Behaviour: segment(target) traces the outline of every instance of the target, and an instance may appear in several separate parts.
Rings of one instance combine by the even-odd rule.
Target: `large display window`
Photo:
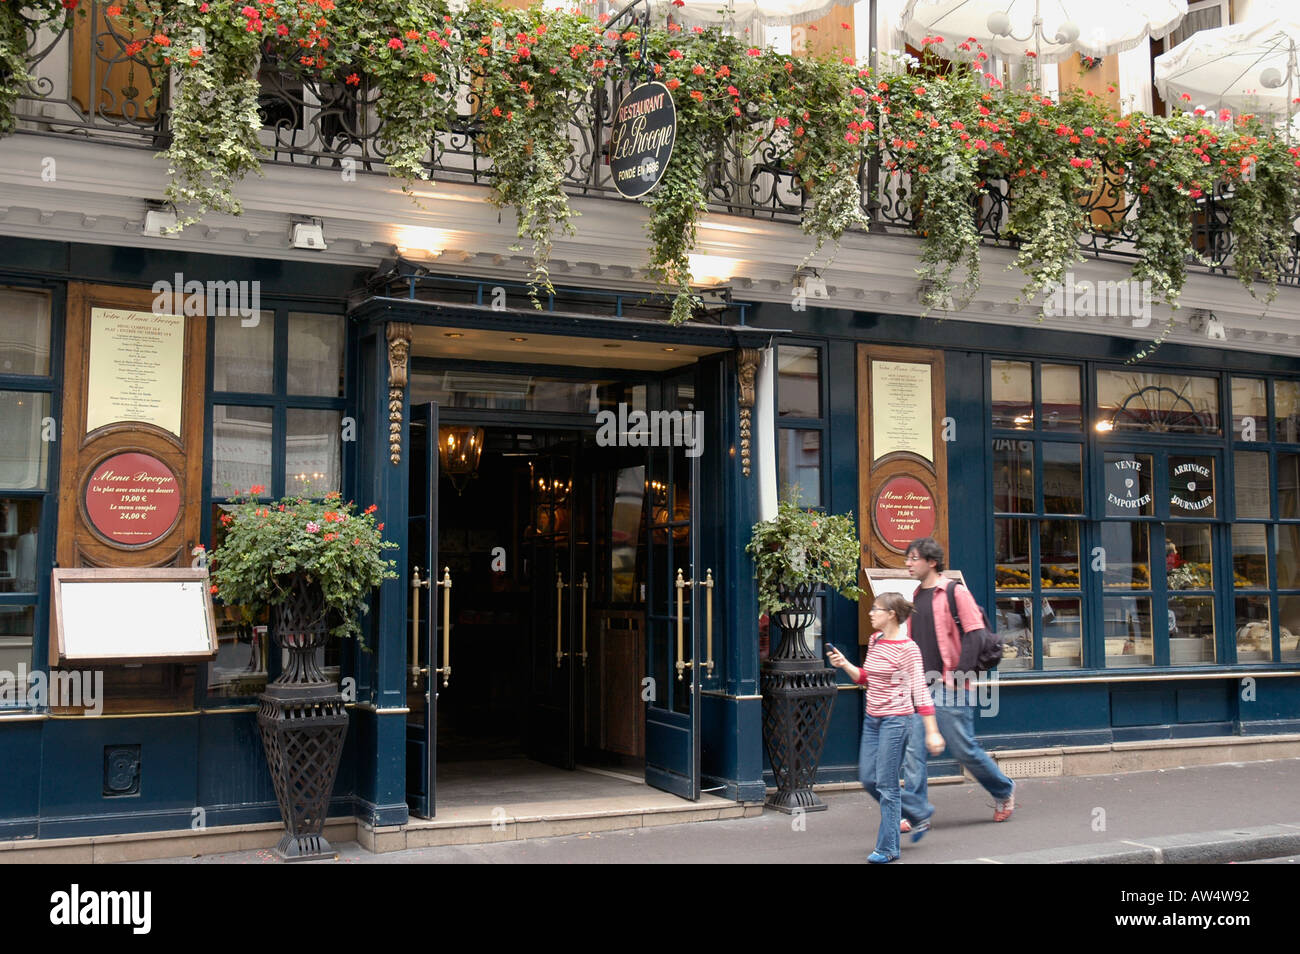
[[[996,624],[1004,645],[1003,671],[1165,668],[1300,661],[1300,382],[1267,377],[1118,368],[1061,362],[991,357],[987,360],[989,391],[991,530]]]

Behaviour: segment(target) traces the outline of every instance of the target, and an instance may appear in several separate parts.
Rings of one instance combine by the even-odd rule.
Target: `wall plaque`
[[[621,101],[615,113],[610,142],[610,167],[614,187],[625,197],[638,198],[652,191],[664,175],[675,144],[676,112],[671,93],[662,83],[652,82],[639,85]]]
[[[927,364],[871,360],[872,462],[895,453],[912,453],[929,462],[934,462],[933,439],[931,366]]]
[[[180,437],[182,412],[182,382],[185,352],[185,317],[130,310],[97,307],[91,310],[87,367],[86,433],[117,422],[144,422]]]
[[[913,540],[932,535],[936,524],[935,499],[927,487],[918,479],[908,476],[896,476],[884,483],[876,495],[873,508],[873,521],[880,539],[893,550],[903,553]]]
[[[115,544],[134,547],[147,545],[165,536],[176,522],[181,506],[181,497],[176,476],[166,464],[149,454],[129,452],[111,456],[97,466],[87,480],[84,492],[85,511],[89,524],[103,537]]]

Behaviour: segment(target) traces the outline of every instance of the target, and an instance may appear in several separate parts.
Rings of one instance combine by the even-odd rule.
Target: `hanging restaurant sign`
[[[913,477],[904,475],[891,478],[882,485],[876,496],[872,515],[877,534],[886,545],[896,552],[903,553],[913,540],[932,535],[936,522],[935,499],[923,482]]]
[[[94,469],[85,485],[84,500],[87,522],[107,541],[121,546],[136,547],[150,544],[166,535],[175,524],[181,504],[176,475],[164,462],[151,455],[137,452],[115,454],[104,460]]]
[[[615,113],[609,149],[609,161],[614,187],[626,198],[639,198],[652,191],[664,175],[674,147],[676,128],[676,111],[670,91],[662,83],[650,82],[638,86],[621,101]]]

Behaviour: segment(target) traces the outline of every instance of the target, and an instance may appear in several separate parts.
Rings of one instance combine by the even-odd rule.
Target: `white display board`
[[[73,664],[163,662],[190,662],[213,659],[218,651],[207,570],[184,568],[146,568],[98,569],[59,569],[53,570],[54,632],[59,662]]]
[[[874,598],[886,592],[894,592],[911,601],[919,583],[906,569],[880,568],[864,569],[863,572],[866,577]],[[965,585],[964,578],[960,570],[945,570],[942,575],[949,580],[955,580]]]

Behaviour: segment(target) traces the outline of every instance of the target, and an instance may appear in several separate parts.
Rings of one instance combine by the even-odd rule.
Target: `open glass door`
[[[648,453],[647,490],[649,502],[647,572],[647,657],[649,680],[645,685],[645,777],[647,784],[694,801],[700,797],[700,687],[703,674],[699,671],[702,616],[707,600],[705,571],[700,565],[696,526],[699,480],[699,456],[687,457],[682,448],[651,448]]]
[[[531,469],[529,499],[530,523],[525,542],[525,576],[531,586],[531,692],[526,748],[530,758],[566,769],[575,768],[575,728],[574,717],[575,669],[579,664],[580,615],[585,604],[584,580],[574,577],[579,561],[575,551],[575,512],[580,509],[575,492],[576,445],[561,444],[536,457]]]
[[[407,694],[407,804],[414,814],[432,819],[435,813],[437,714],[437,694],[444,677],[450,677],[449,661],[444,659],[441,676],[436,656],[442,621],[439,611],[446,615],[450,596],[449,578],[438,574],[438,405],[431,403],[411,408],[410,498],[408,536],[410,595],[408,606],[409,632]]]

